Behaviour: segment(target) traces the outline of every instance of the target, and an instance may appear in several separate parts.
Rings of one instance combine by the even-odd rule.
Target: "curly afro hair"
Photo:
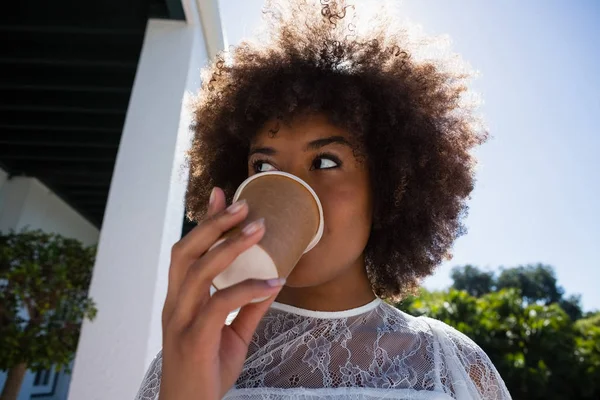
[[[374,205],[371,233],[365,252],[365,262],[374,292],[380,297],[395,300],[417,288],[421,279],[431,274],[442,261],[451,257],[450,250],[454,240],[465,232],[461,219],[467,214],[466,202],[474,186],[474,159],[470,150],[485,141],[487,134],[475,113],[476,101],[465,101],[470,95],[467,85],[472,74],[455,54],[430,56],[434,38],[415,37],[409,25],[397,25],[387,17],[393,13],[383,10],[365,23],[357,7],[342,0],[292,0],[279,3],[270,2],[263,11],[268,31],[256,41],[245,41],[227,52],[219,54],[209,67],[203,70],[203,83],[192,105],[194,138],[188,157],[190,176],[186,198],[188,218],[197,221],[203,217],[211,190],[215,186],[223,187],[229,202],[238,185],[247,177],[247,160],[251,139],[267,121],[275,119],[285,123],[302,113],[325,113],[333,124],[347,130],[360,145],[359,151],[368,165],[372,181]]]

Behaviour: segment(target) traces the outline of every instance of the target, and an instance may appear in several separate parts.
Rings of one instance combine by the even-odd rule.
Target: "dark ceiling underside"
[[[4,3],[0,15],[0,166],[12,176],[33,176],[39,179],[97,227],[101,226],[114,164],[148,18],[168,18],[181,19],[183,14],[179,0],[100,0],[92,1],[70,0],[24,0]]]

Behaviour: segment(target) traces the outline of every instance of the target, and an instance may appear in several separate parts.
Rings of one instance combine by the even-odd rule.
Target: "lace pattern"
[[[485,353],[468,337],[441,322],[427,318],[410,316],[383,302],[377,300],[359,309],[336,313],[319,313],[276,304],[265,315],[253,337],[242,372],[235,385],[226,395],[225,399],[251,400],[258,399],[331,399],[363,399],[367,400],[384,398],[419,399],[492,399],[501,400],[510,399],[510,395],[498,373]],[[136,400],[157,400],[160,386],[161,353],[159,353],[145,377]]]
[[[158,400],[160,389],[162,370],[162,349],[151,363],[142,382],[142,384],[134,400]]]

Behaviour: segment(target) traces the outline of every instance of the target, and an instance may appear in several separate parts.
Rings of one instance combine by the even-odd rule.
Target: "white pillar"
[[[147,367],[161,347],[161,313],[166,293],[171,245],[180,238],[184,208],[184,196],[187,173],[184,169],[184,153],[190,142],[189,120],[184,103],[185,91],[196,92],[200,82],[200,69],[207,61],[206,45],[200,25],[181,21],[149,20],[116,163],[100,238],[99,247],[90,293],[97,305],[98,314],[94,322],[84,322],[76,356],[69,396],[69,400],[133,399]]]

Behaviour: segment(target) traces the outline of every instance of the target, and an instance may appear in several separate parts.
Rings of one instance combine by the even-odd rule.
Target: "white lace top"
[[[254,336],[241,374],[234,387],[226,394],[225,399],[254,400],[296,399],[300,400],[325,399],[333,400],[350,399],[417,399],[421,400],[470,399],[510,399],[510,395],[503,381],[487,356],[474,342],[463,334],[439,321],[423,317],[413,317],[376,298],[370,303],[355,309],[339,312],[315,312],[275,303],[263,318]],[[135,400],[158,400],[162,360],[160,351],[150,366]]]

